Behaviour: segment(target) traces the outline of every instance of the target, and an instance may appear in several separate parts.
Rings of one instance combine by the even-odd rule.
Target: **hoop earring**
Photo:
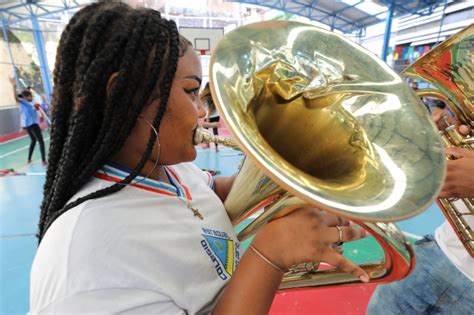
[[[158,151],[156,159],[152,169],[150,171],[145,177],[138,181],[136,183],[140,182],[148,178],[155,170],[158,165],[158,163],[160,156],[161,150],[161,146],[159,140],[159,136],[158,132],[153,124],[151,123],[146,119],[140,115],[138,117],[147,123],[153,131],[156,136],[156,140],[158,144]]]
[[[155,134],[156,135],[156,139],[158,143],[158,151],[156,159],[152,169],[150,170],[146,176],[134,182],[126,183],[115,183],[125,186],[132,184],[136,184],[141,182],[149,178],[149,177],[155,170],[158,165],[158,163],[160,156],[161,150],[161,146],[159,140],[159,135],[155,127],[146,119],[140,115],[137,117],[143,120],[147,123],[148,123],[151,128]],[[107,176],[107,174],[104,169],[105,174],[106,173]]]

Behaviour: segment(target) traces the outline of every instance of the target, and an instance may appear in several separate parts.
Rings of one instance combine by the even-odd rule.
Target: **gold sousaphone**
[[[242,240],[251,236],[261,225],[302,205],[309,203],[321,209],[353,220],[369,231],[381,245],[385,253],[384,262],[361,265],[369,274],[372,283],[390,282],[405,277],[414,267],[413,251],[402,233],[391,221],[406,219],[419,213],[432,204],[439,191],[444,175],[444,159],[441,138],[437,133],[429,115],[419,99],[403,80],[382,61],[356,44],[334,33],[310,25],[295,22],[271,21],[246,25],[226,34],[214,51],[211,60],[210,86],[214,101],[240,148],[247,156],[224,204],[234,225],[249,217],[259,216],[237,236]],[[353,276],[335,269],[316,271],[295,267],[285,277],[280,288],[290,288],[361,282]],[[196,142],[209,142],[213,137],[197,130]]]
[[[470,129],[470,133],[474,135],[474,24],[472,24],[437,46],[406,69],[402,74],[411,77],[424,80],[436,88],[418,90],[417,94],[421,96],[429,96],[444,101],[460,122]],[[473,227],[474,209],[474,198],[438,198],[438,204],[471,257],[474,257],[474,231]],[[474,150],[474,137],[463,135],[457,130],[456,126],[449,126],[441,132],[443,141],[447,147],[459,147]]]

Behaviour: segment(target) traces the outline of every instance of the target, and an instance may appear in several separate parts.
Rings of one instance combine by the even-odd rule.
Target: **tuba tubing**
[[[385,255],[381,262],[360,265],[369,276],[371,284],[377,284],[386,283],[402,279],[411,273],[415,265],[415,257],[412,247],[398,227],[394,223],[374,222],[365,222],[354,220],[358,224],[372,235],[380,245]],[[245,210],[240,209],[241,204],[236,208],[232,195],[224,204],[234,226],[260,211],[262,213],[240,232],[236,235],[240,241],[246,240],[253,235],[268,222],[285,215],[308,203],[303,200],[281,189],[277,188],[263,195]],[[279,288],[280,290],[337,285],[364,284],[358,278],[334,268],[321,270],[308,270],[305,263],[301,263],[290,268],[285,274]],[[231,190],[231,194],[235,196],[241,193],[238,188],[240,180],[246,182],[250,178],[259,177],[258,181],[266,180],[264,173],[255,167],[249,159],[245,159],[235,180],[234,185]],[[219,144],[225,145],[235,149],[239,149],[234,139],[215,136],[200,126],[195,130],[194,141],[196,145],[202,143],[208,144],[215,141]]]

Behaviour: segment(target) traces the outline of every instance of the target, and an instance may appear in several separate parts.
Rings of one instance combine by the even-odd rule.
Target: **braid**
[[[110,125],[108,120],[105,122],[100,131],[100,135],[96,138],[101,141],[96,141],[83,161],[88,161],[92,158],[92,162],[99,160],[104,160],[97,148],[104,145],[108,147],[115,142],[120,144],[124,142],[126,138],[131,131],[135,123],[134,121],[126,119],[128,116],[137,117],[142,108],[138,106],[123,106],[119,108],[110,104],[106,106],[109,115],[113,113],[121,118],[113,120]],[[147,66],[146,58],[147,53],[151,51],[159,30],[155,24],[144,25],[144,30],[152,35],[149,36],[144,35],[143,45],[139,48],[138,52],[148,52],[139,56],[135,56],[134,59],[144,60],[139,67],[134,67],[140,69]],[[134,91],[135,87],[135,83],[129,83],[127,87],[121,88],[118,80],[111,93],[111,99],[120,99],[126,97],[116,93]],[[156,77],[162,67],[156,68],[152,65],[151,69],[152,77],[147,83],[151,88],[145,89],[143,95],[150,95],[151,91],[156,84]],[[90,172],[96,171],[87,169],[82,174],[90,176]],[[142,99],[138,104],[143,104],[148,100]],[[111,149],[111,154],[115,153],[116,149],[121,147]],[[105,134],[107,130],[117,130],[117,132],[109,132]],[[91,167],[96,163],[89,163],[86,167]],[[162,45],[159,49],[166,49],[166,46]],[[145,72],[143,69],[138,72]],[[83,169],[80,166],[78,170]]]
[[[86,71],[90,65],[95,55],[95,50],[100,43],[99,39],[102,30],[106,25],[110,23],[113,18],[118,16],[118,12],[112,11],[106,11],[102,14],[98,14],[91,19],[83,37],[84,39],[81,44],[75,67],[76,71],[76,78],[73,89],[77,95],[73,95],[77,98],[82,94],[82,86],[88,82],[84,78]],[[80,104],[75,104],[76,106],[80,106]]]
[[[56,177],[56,166],[60,158],[67,130],[67,123],[71,109],[68,105],[72,103],[72,98],[69,93],[72,84],[72,80],[74,73],[73,60],[77,59],[77,51],[82,39],[82,35],[86,26],[85,20],[83,17],[93,11],[97,7],[96,3],[81,10],[75,14],[61,36],[56,59],[56,64],[54,72],[54,82],[55,86],[52,103],[52,120],[54,123],[51,127],[50,146],[44,191],[44,198],[41,208],[45,209],[49,208],[49,198],[48,196]],[[42,210],[40,216],[40,225],[45,219],[47,212]]]
[[[164,58],[160,57],[165,55],[167,46],[161,46],[155,47],[154,58],[151,63],[151,67],[150,76],[145,82],[143,89],[144,89],[142,99],[138,100],[139,103],[143,103],[147,102],[146,95],[151,95],[156,87],[156,82],[158,81],[160,74],[160,70],[163,65],[163,59]],[[169,43],[169,34],[162,30],[163,25],[155,24],[158,28],[156,32],[158,32],[158,39]],[[125,128],[122,130],[124,133],[117,136],[122,139],[130,132],[134,125],[134,122],[130,120],[125,120]],[[155,31],[146,33],[144,43],[148,42],[152,42],[153,38],[157,38],[153,35]],[[166,93],[170,94],[169,93],[170,86],[168,89],[163,89],[163,87],[158,88],[163,92],[160,96],[162,100],[164,99],[168,100]],[[132,108],[131,116],[137,116],[139,113],[136,108]],[[164,106],[160,104],[160,108],[166,109],[166,103]],[[169,70],[174,74],[176,70],[170,68]],[[175,43],[170,43],[169,46],[172,47]],[[155,127],[159,126],[158,123]],[[153,49],[150,46],[149,49]]]
[[[135,90],[135,84],[131,82],[128,76],[129,68],[132,64],[132,60],[136,57],[134,53],[136,43],[140,37],[140,33],[144,26],[144,17],[136,17],[133,19],[135,23],[128,45],[125,50],[124,58],[119,70],[119,76],[114,85],[110,94],[111,104],[106,104],[106,108],[114,110],[111,114],[118,118],[105,121],[108,134],[104,136],[110,139],[116,131],[120,128],[121,122],[125,119],[124,115],[116,114],[114,112],[122,113],[128,104],[123,101],[131,98],[129,97]],[[68,174],[73,171],[79,178],[74,178],[74,185],[67,186],[67,178],[63,176],[62,181],[58,181],[58,187],[66,191],[77,192],[76,186],[82,186],[85,182],[80,180],[85,177],[89,178],[92,174],[86,174],[82,169],[78,168],[76,163],[79,161],[85,162],[89,162],[82,158],[76,158],[77,155],[83,153],[74,151],[68,158],[65,154],[65,161],[68,163],[63,165],[61,169]],[[86,83],[82,78],[75,79],[80,82],[76,84],[77,87],[83,86],[86,92],[78,91],[75,98],[76,102],[75,107],[79,112],[83,110],[86,112],[90,107],[85,108],[85,104],[91,104],[101,96],[91,95],[90,91],[94,90],[94,82],[97,82],[96,78],[100,75],[101,70],[97,69],[98,71],[88,73]],[[88,133],[92,129],[86,130],[91,127],[88,123],[75,134],[76,141],[84,141],[84,139],[90,139],[90,137],[84,137],[83,133]],[[88,148],[89,143],[79,143],[79,145],[70,145],[72,151],[75,148]],[[100,23],[106,23],[111,14],[107,14],[107,16],[101,19]],[[109,143],[101,141],[104,148],[109,148]],[[106,156],[110,156],[110,150],[103,150]],[[71,193],[62,194],[68,199],[72,196]],[[85,171],[89,171],[92,167],[96,172],[97,166],[88,167]],[[94,26],[94,31],[100,30],[93,23],[90,27]],[[91,108],[97,108],[101,106],[97,104]],[[78,176],[74,169],[80,172]],[[85,55],[90,59],[92,58],[88,56],[86,51]],[[128,86],[122,83],[129,82]],[[86,113],[83,116],[91,116]],[[83,68],[87,67],[82,63]],[[60,204],[64,204],[61,199]],[[104,79],[104,88],[106,83]],[[87,176],[81,176],[82,173]]]
[[[70,180],[69,176],[65,176],[62,174],[69,174],[74,171],[76,161],[81,149],[85,146],[83,142],[88,138],[81,136],[88,122],[85,118],[89,115],[81,115],[83,104],[86,101],[81,90],[85,69],[87,69],[92,58],[93,51],[99,36],[100,30],[110,22],[111,18],[117,16],[117,12],[112,11],[98,12],[96,15],[88,19],[89,21],[88,26],[83,36],[84,39],[81,43],[78,56],[75,65],[75,81],[73,82],[74,100],[72,106],[75,110],[71,115],[69,124],[70,128],[66,140],[66,144],[62,153],[62,158],[58,161],[59,165],[56,172],[56,185],[53,187],[50,200],[51,204],[49,206],[53,209],[66,202],[71,196],[63,192],[69,189],[68,183]]]
[[[97,4],[92,4],[82,9],[75,14],[71,19],[67,25],[61,36],[58,47],[62,47],[68,37],[71,30],[81,18],[81,16],[89,12],[97,7]],[[61,55],[59,50],[58,48],[58,52],[56,55],[56,62],[55,60],[56,66],[53,72],[53,81],[55,85],[57,82],[58,75],[62,69],[60,59],[61,61]]]
[[[151,131],[145,151],[139,162],[125,179],[106,188],[97,191],[66,204],[110,157],[121,148],[134,126],[137,118],[147,104],[159,95],[160,105],[152,126],[158,129],[165,112],[180,53],[188,47],[180,45],[180,39],[175,23],[160,18],[159,12],[147,9],[133,9],[123,3],[96,3],[81,10],[73,17],[62,35],[59,46],[54,77],[55,87],[53,100],[54,104],[49,162],[40,219],[38,236],[40,240],[50,225],[63,213],[87,200],[103,197],[120,190],[138,175],[151,155],[157,136]],[[106,87],[112,74],[116,74],[113,84],[107,94]]]
[[[168,66],[169,70],[165,75],[162,84],[161,89],[163,93],[160,100],[160,104],[157,115],[153,123],[155,127],[159,126],[166,109],[167,102],[169,95],[172,83],[177,67],[178,59],[180,55],[179,50],[179,35],[176,29],[176,24],[172,21],[170,21],[167,26],[170,34],[170,45],[169,62]]]

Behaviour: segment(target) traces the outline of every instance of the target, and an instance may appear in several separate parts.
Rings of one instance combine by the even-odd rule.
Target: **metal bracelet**
[[[263,260],[268,264],[274,268],[275,269],[281,272],[285,272],[288,271],[280,267],[271,261],[267,258],[252,245],[250,245],[250,247],[253,251],[256,254]]]

